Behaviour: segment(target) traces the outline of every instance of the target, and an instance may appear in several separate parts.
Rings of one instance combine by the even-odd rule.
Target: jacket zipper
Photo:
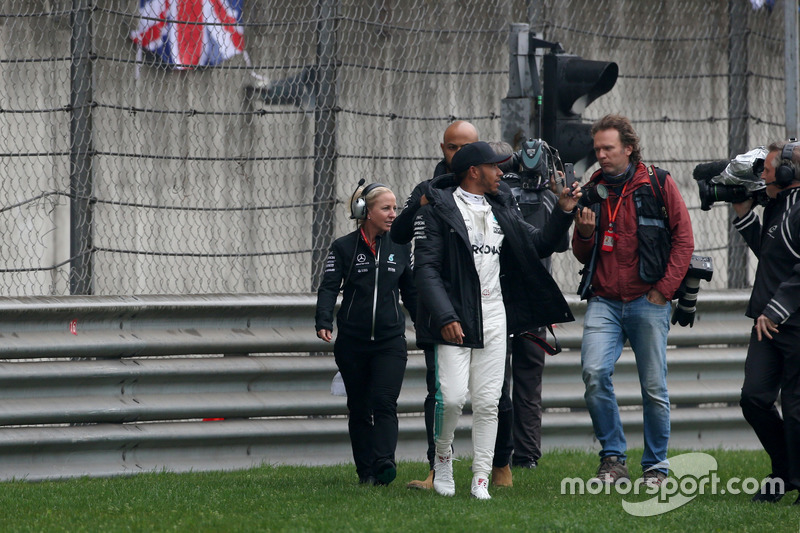
[[[375,261],[375,281],[373,295],[372,323],[370,336],[370,340],[374,342],[375,338],[376,312],[377,304],[378,291],[379,275],[379,269],[381,245],[381,241],[377,241],[377,245]]]

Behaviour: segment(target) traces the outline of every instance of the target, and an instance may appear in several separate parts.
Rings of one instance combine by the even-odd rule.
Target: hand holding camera
[[[576,229],[581,237],[584,239],[588,239],[592,237],[596,227],[596,214],[590,209],[585,209],[581,208],[576,212],[575,219],[575,223]]]
[[[588,184],[578,189],[577,198],[579,199],[577,204],[579,209],[593,205],[600,202],[608,197],[608,190],[603,184]],[[571,190],[578,187],[574,173],[574,168],[572,163],[567,163],[564,165],[565,171],[565,184]]]

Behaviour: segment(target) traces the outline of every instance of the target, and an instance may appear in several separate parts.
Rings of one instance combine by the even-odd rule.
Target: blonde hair
[[[350,207],[351,215],[353,215],[353,205],[357,199],[364,197],[365,209],[368,212],[371,207],[375,204],[377,198],[381,195],[387,192],[394,194],[392,190],[387,186],[380,184],[371,188],[365,196],[364,195],[364,191],[373,184],[370,184],[359,187],[353,197],[353,201]],[[359,219],[358,222],[359,226],[363,224],[366,220],[366,215],[363,219]]]

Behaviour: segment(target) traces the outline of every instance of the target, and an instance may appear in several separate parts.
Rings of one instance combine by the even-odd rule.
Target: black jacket
[[[523,189],[520,185],[520,179],[507,178],[504,176],[504,182],[508,184],[517,205],[525,221],[537,228],[543,228],[556,208],[558,198],[550,189]],[[570,233],[565,231],[554,251],[559,252],[564,252],[568,250],[570,242]],[[548,272],[552,272],[552,258],[548,256],[541,259]]]
[[[440,329],[450,322],[459,321],[465,335],[464,347],[483,348],[483,341],[480,284],[466,227],[453,197],[456,184],[452,175],[448,174],[435,179],[430,183],[429,204],[420,209],[415,221],[415,278],[421,299],[416,322],[417,342],[444,344]],[[504,234],[500,257],[500,278],[509,334],[516,334],[550,324],[575,320],[557,285],[539,259],[553,253],[572,222],[572,215],[556,209],[545,228],[537,229],[524,221],[508,189],[504,188],[495,195],[485,195]]]
[[[427,194],[431,180],[437,177],[448,173],[446,163],[443,158],[434,169],[433,178],[419,183],[413,190],[411,194],[406,201],[401,212],[393,221],[390,233],[391,239],[398,244],[405,244],[410,243],[414,235],[414,220],[420,207],[420,200],[422,196]]]
[[[763,314],[777,324],[786,324],[792,326],[800,326],[800,186],[779,193],[777,198],[768,202],[763,214],[764,228],[753,211],[741,218],[736,219],[732,222],[759,260],[746,316],[754,319]]]
[[[343,290],[342,304],[336,316],[339,332],[361,339],[378,341],[405,334],[405,315],[400,307],[400,296],[411,317],[416,317],[417,295],[414,283],[410,245],[397,245],[386,234],[376,239],[377,260],[362,237],[359,229],[334,241],[326,261],[324,275],[318,291],[315,321],[316,332],[323,328],[333,331],[333,313],[339,290]]]

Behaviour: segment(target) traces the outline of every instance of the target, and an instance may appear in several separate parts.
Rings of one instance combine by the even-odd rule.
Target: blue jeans
[[[666,345],[669,328],[670,304],[658,305],[651,303],[644,296],[626,303],[597,297],[590,298],[585,316],[582,345],[582,375],[585,386],[585,400],[592,419],[595,434],[602,447],[600,457],[618,456],[620,460],[626,460],[626,442],[612,381],[614,367],[620,356],[625,343],[628,339],[635,355],[643,403],[644,451],[641,464],[644,471],[658,464],[657,469],[666,473],[668,465],[666,456],[670,432],[670,405],[667,387]]]

